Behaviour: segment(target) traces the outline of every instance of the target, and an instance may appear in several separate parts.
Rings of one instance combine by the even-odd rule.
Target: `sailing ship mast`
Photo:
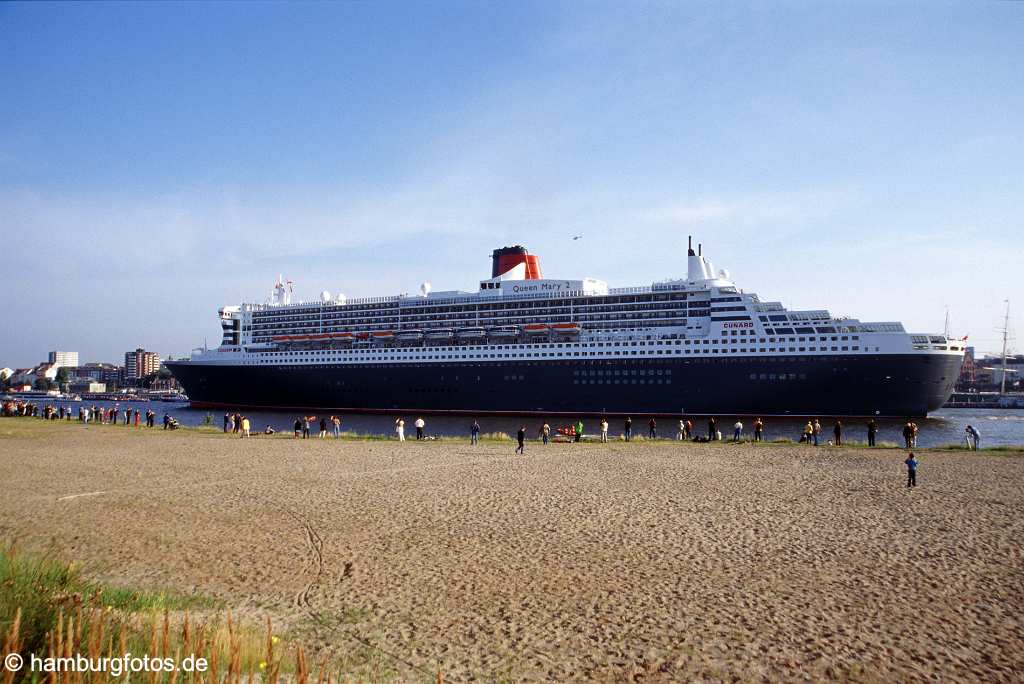
[[[1003,335],[1002,344],[1002,368],[1000,390],[1000,395],[1005,394],[1006,377],[1007,369],[1007,348],[1009,325],[1009,301],[1005,300],[1006,306],[1004,318],[1004,324],[1001,330]]]

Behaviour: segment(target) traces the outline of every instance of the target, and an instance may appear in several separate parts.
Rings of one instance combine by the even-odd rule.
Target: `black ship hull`
[[[171,361],[167,364],[197,408],[320,410],[351,413],[389,413],[398,411],[422,413],[537,415],[750,415],[922,417],[943,405],[952,392],[963,358],[951,355],[848,355],[805,357],[745,357],[478,362],[418,364],[314,365],[221,365]]]

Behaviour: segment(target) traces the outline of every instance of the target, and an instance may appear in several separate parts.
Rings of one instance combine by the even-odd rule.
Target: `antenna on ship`
[[[946,305],[945,310],[945,319],[944,334],[945,338],[950,339],[950,324],[949,307],[950,306]]]

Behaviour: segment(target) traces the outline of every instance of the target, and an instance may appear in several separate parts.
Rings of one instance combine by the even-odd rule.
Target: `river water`
[[[918,445],[924,447],[964,443],[964,428],[970,423],[981,432],[981,446],[1024,445],[1024,410],[968,409],[942,409],[919,421]],[[155,401],[151,402],[119,402],[119,408],[138,408],[142,414],[150,407],[157,413],[158,427],[165,412],[187,426],[199,426],[209,417],[215,426],[222,427],[224,414],[189,408],[184,404]],[[342,431],[374,435],[393,435],[395,416],[373,415],[344,415]],[[520,425],[526,425],[528,436],[534,437],[544,420],[534,417],[523,418],[482,416],[478,419],[483,433],[502,432],[513,436]],[[425,416],[427,435],[447,436],[468,436],[473,417]],[[250,418],[253,431],[262,431],[269,425],[278,431],[291,431],[297,416],[278,412],[253,411],[245,414]],[[788,438],[798,440],[805,421],[785,418],[764,418],[766,439]],[[878,441],[902,444],[901,430],[904,423],[899,420],[879,419]],[[844,420],[844,439],[848,441],[866,441],[865,421],[861,419]],[[662,437],[675,437],[677,421],[658,419],[658,434]],[[633,433],[647,435],[648,419],[640,414],[633,416]],[[69,406],[76,417],[79,404],[113,406],[114,402],[37,402]],[[724,436],[730,437],[735,418],[718,416],[718,425]],[[583,416],[585,433],[597,433],[599,418]],[[822,419],[822,441],[832,436],[833,420]],[[617,438],[622,432],[622,420],[610,419],[610,435]],[[406,423],[406,436],[414,434],[413,422],[418,416],[407,414],[402,416]],[[697,434],[706,434],[706,420],[694,419]],[[743,419],[746,437],[750,435],[750,419]],[[557,428],[568,420],[550,420],[552,428]]]

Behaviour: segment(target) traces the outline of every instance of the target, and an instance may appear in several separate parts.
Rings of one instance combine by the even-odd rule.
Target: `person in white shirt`
[[[741,437],[743,429],[743,424],[738,420],[734,425],[734,436],[733,441],[738,442]]]
[[[398,436],[399,441],[401,442],[405,441],[404,432],[404,421],[401,417],[396,419],[395,424],[395,430]]]
[[[608,440],[608,431],[609,425],[606,419],[602,419],[600,424],[601,436],[601,441],[606,444]]]
[[[425,423],[424,419],[421,417],[416,420],[414,424],[416,429],[416,437],[418,441],[424,439],[424,431]]]

